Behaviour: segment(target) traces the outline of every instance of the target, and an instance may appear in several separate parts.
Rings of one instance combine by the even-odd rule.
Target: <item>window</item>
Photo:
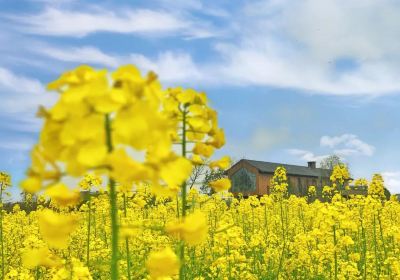
[[[255,192],[256,190],[256,175],[250,172],[246,169],[245,168],[241,168],[230,177],[232,184],[231,191],[234,192],[243,192],[241,193],[248,192]]]

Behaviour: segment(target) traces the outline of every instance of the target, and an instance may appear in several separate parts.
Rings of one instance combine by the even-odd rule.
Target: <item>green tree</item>
[[[205,194],[212,194],[213,192],[212,188],[210,188],[209,183],[216,180],[226,177],[226,174],[225,170],[219,169],[215,170],[211,169],[209,169],[205,171],[204,179],[203,180],[200,187],[201,192]]]
[[[340,157],[334,154],[327,157],[322,160],[321,160],[320,164],[320,168],[328,169],[333,170],[335,166],[339,165],[344,164]]]

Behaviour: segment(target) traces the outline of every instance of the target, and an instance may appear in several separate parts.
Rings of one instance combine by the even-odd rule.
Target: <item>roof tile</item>
[[[288,175],[310,176],[311,177],[330,177],[332,171],[328,169],[316,168],[311,168],[307,166],[302,166],[286,164],[260,161],[246,159],[242,159],[242,161],[246,161],[251,165],[257,168],[260,172],[265,173],[273,173],[277,167],[281,166],[285,168]]]

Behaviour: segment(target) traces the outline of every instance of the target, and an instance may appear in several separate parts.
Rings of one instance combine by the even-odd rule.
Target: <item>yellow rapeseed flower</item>
[[[210,145],[202,143],[198,143],[194,146],[193,151],[193,153],[196,154],[201,155],[205,157],[211,157],[214,152],[214,147]]]
[[[23,190],[27,192],[32,193],[38,192],[41,188],[42,187],[42,183],[39,177],[33,176],[32,177],[28,177],[21,182],[20,185]]]
[[[52,254],[48,248],[44,247],[36,249],[30,249],[24,252],[21,257],[22,261],[22,263],[25,267],[30,269],[34,268],[38,266],[43,266],[49,268],[56,267],[61,265],[61,259],[53,254]]]
[[[190,245],[196,245],[200,244],[206,240],[208,232],[207,220],[205,216],[202,212],[198,210],[191,214],[185,217],[183,221],[172,222],[166,225],[166,231],[170,234],[176,237],[180,238]]]
[[[230,189],[231,187],[231,181],[227,178],[222,178],[217,180],[216,180],[209,183],[210,187],[215,191],[217,192],[226,191]]]
[[[181,184],[187,179],[191,172],[193,167],[191,162],[187,159],[179,157],[177,157],[177,158],[169,160],[160,167],[160,175],[161,177],[167,185],[168,186],[173,187],[177,186]]]
[[[209,164],[210,168],[213,168],[226,169],[230,166],[231,162],[231,160],[229,156],[225,156],[218,160],[214,161],[213,161]]]
[[[39,224],[40,232],[44,240],[52,247],[59,249],[63,249],[67,248],[70,234],[74,231],[77,226],[77,219],[75,216],[60,214],[56,213],[48,209],[44,209],[39,215]]]
[[[10,186],[11,186],[11,179],[10,175],[4,172],[0,172],[0,187],[4,190]]]
[[[160,280],[175,276],[179,271],[179,262],[177,257],[173,251],[168,247],[167,247],[162,250],[150,253],[148,258],[146,264],[147,269],[152,279],[156,280]]]
[[[72,190],[68,188],[65,184],[61,183],[58,183],[48,188],[45,193],[50,197],[52,202],[53,202],[57,205],[62,207],[75,206],[80,200],[80,193],[77,191]]]

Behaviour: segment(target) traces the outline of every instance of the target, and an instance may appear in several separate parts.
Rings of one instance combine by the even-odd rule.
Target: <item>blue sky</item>
[[[207,92],[213,106],[218,110],[221,126],[225,128],[228,142],[220,153],[231,155],[235,159],[246,158],[305,165],[308,160],[320,160],[325,156],[336,153],[349,163],[353,177],[370,177],[378,171],[384,175],[388,187],[392,192],[400,193],[400,152],[398,148],[400,114],[398,109],[400,98],[400,39],[400,2],[392,0],[366,0],[362,1],[336,0],[292,0],[228,1],[168,0],[148,1],[0,0],[0,169],[12,173],[15,185],[21,178],[29,163],[29,149],[36,140],[41,124],[34,116],[38,104],[51,105],[55,97],[44,90],[45,85],[64,71],[83,63],[102,68],[114,69],[119,65],[129,63],[137,64],[143,71],[154,70],[166,86],[182,85]]]

